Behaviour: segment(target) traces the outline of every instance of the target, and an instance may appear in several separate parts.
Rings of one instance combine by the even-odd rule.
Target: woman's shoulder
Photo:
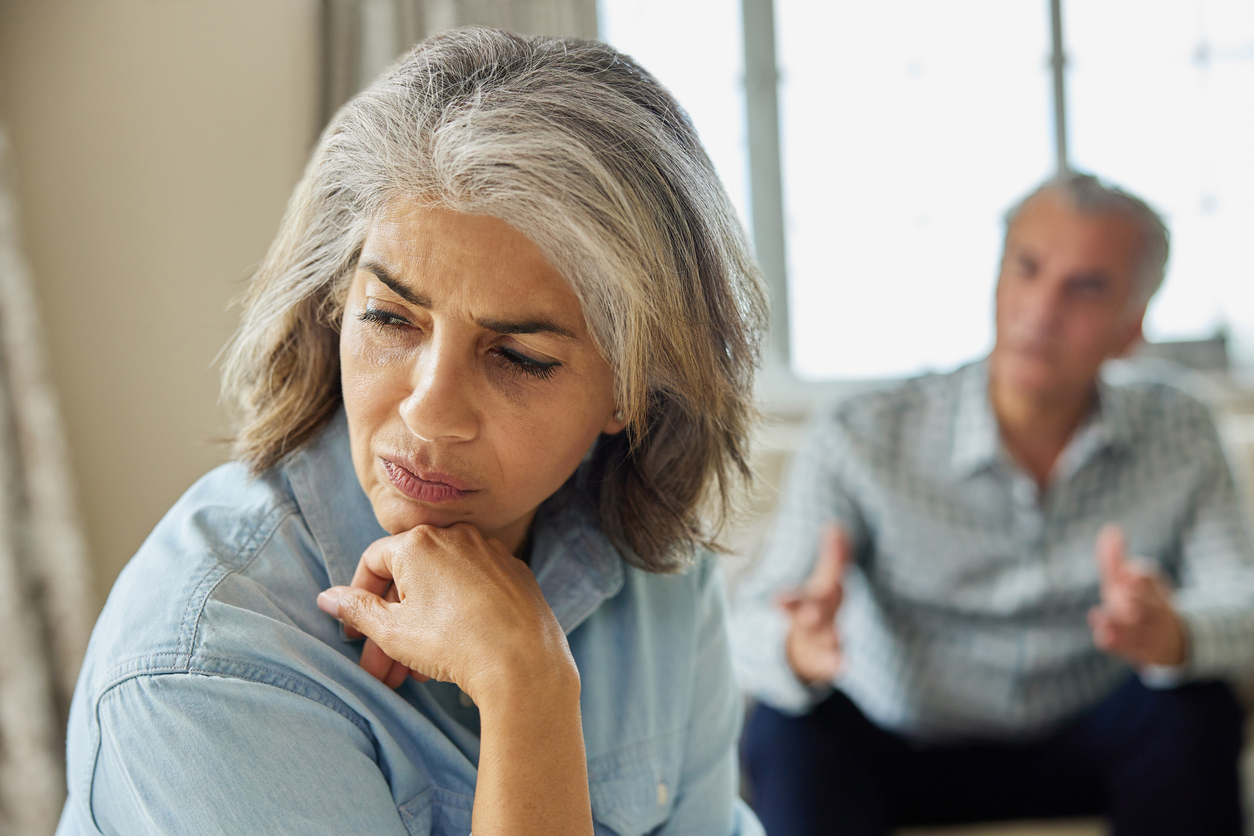
[[[625,581],[624,587],[629,593],[652,601],[654,608],[664,601],[664,607],[699,618],[705,617],[707,608],[713,603],[717,603],[723,593],[723,583],[720,557],[705,547],[696,546],[693,558],[685,571],[663,573],[651,572],[624,562]]]
[[[313,597],[328,584],[321,555],[282,468],[254,477],[241,465],[227,464],[200,478],[160,521],[118,577],[92,634],[81,684],[100,693],[122,678],[144,673],[211,672],[214,664],[243,664],[260,655],[269,633],[307,631],[318,619]]]
[[[232,462],[215,468],[195,482],[169,510],[137,552],[127,568],[168,563],[172,557],[178,556],[165,570],[179,573],[193,571],[211,564],[238,569],[249,562],[284,518],[300,513],[285,468],[276,467],[254,477],[243,464]]]

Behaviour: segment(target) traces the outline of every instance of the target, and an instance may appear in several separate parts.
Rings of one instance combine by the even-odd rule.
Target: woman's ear
[[[613,435],[619,433],[626,427],[627,423],[624,411],[620,408],[615,410],[603,429],[603,434]]]

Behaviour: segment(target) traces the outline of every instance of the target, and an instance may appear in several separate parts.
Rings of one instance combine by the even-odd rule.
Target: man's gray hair
[[[599,496],[601,526],[629,561],[651,571],[677,571],[690,563],[696,543],[709,543],[733,508],[734,487],[749,474],[747,444],[756,417],[752,381],[768,316],[765,289],[742,227],[687,116],[661,84],[632,60],[599,42],[520,36],[485,28],[443,33],[418,45],[384,76],[344,106],[324,132],[275,238],[249,288],[239,329],[225,359],[223,392],[239,413],[234,454],[258,473],[305,445],[340,405],[338,329],[353,273],[371,223],[391,201],[403,197],[430,206],[502,219],[531,240],[575,290],[592,336],[614,373],[618,406],[627,420],[627,431],[599,439],[589,463],[592,490]]]
[[[1048,179],[1009,209],[1005,216],[1005,225],[1007,233],[1023,208],[1037,196],[1046,192],[1058,194],[1076,211],[1088,215],[1115,213],[1130,220],[1138,229],[1140,240],[1140,252],[1136,268],[1137,290],[1134,299],[1139,304],[1146,304],[1163,283],[1169,252],[1169,231],[1160,215],[1140,198],[1091,174],[1069,171]]]

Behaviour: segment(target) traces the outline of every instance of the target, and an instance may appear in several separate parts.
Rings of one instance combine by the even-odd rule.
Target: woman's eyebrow
[[[414,305],[428,309],[434,307],[431,299],[414,291],[388,272],[387,268],[377,262],[371,261],[366,261],[359,264],[360,268],[368,271],[374,275],[384,284],[399,296]]]
[[[577,339],[576,334],[569,329],[550,320],[538,318],[514,322],[490,319],[476,319],[477,324],[486,329],[501,334],[526,334],[547,333],[573,340]]]
[[[479,319],[475,322],[481,327],[500,334],[521,335],[543,333],[551,334],[576,341],[578,336],[570,329],[551,320],[543,318],[532,318],[519,321],[512,321],[493,319]],[[399,296],[414,305],[430,310],[434,305],[431,299],[416,292],[388,272],[387,268],[375,261],[364,261],[358,266],[372,274]]]

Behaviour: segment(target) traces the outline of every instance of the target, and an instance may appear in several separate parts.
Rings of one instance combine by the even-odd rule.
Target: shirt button
[[[659,807],[665,807],[668,801],[669,793],[667,785],[663,782],[659,782],[657,786],[657,802]]]
[[[473,706],[473,700],[464,692],[459,690],[458,698],[460,705],[464,708],[469,708]]]

